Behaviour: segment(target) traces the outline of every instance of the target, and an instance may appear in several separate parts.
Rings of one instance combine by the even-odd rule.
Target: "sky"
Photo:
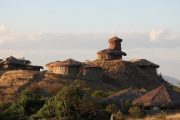
[[[0,0],[0,58],[5,58],[12,55],[19,58],[24,57],[31,60],[32,64],[43,65],[49,62],[57,60],[63,60],[69,58],[73,58],[82,61],[96,59],[96,52],[109,47],[107,42],[110,37],[116,36],[123,39],[122,48],[128,55],[122,59],[128,60],[144,58],[160,65],[159,72],[163,74],[175,77],[180,79],[180,13],[179,15],[180,7],[180,0]]]

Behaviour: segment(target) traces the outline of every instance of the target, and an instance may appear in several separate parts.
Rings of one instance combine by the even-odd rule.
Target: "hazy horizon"
[[[32,64],[43,65],[51,61],[60,60],[71,58],[82,61],[88,60],[92,60],[96,58],[96,52],[109,46],[107,42],[110,37],[117,36],[123,39],[122,48],[128,55],[122,59],[127,60],[144,58],[160,65],[159,71],[163,74],[175,77],[180,79],[180,33],[180,13],[179,15],[180,7],[180,1],[176,0],[154,0],[150,1],[136,0],[138,1],[122,0],[117,1],[115,0],[84,1],[80,0],[69,2],[65,0],[54,0],[50,1],[46,0],[34,0],[28,1],[20,0],[16,1],[10,0],[0,0],[0,58],[5,58],[9,56],[24,57],[32,61]]]

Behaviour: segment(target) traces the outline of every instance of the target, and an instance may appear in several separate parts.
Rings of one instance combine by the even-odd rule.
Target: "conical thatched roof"
[[[115,55],[121,55],[125,56],[128,55],[124,52],[119,50],[109,49],[103,49],[105,50],[98,51],[97,54],[99,54],[103,53]]]
[[[173,89],[168,86],[164,84],[159,87],[147,93],[139,98],[135,99],[133,102],[134,105],[136,105],[148,107],[154,107],[152,106],[159,107],[163,107],[161,108],[168,107],[172,107],[177,106],[177,108],[180,104],[180,93],[177,92],[172,90]]]
[[[7,58],[2,61],[0,61],[0,66],[2,67],[4,65],[14,65],[14,68],[18,66],[17,65],[20,67],[22,67],[22,69],[32,70],[33,69],[39,69],[37,68],[42,69],[44,68],[41,66],[30,65],[31,62],[28,60],[23,59],[25,58],[21,59],[18,59],[12,56],[11,56]]]
[[[117,41],[122,42],[122,39],[121,39],[116,36],[113,37],[108,40],[108,42],[112,42]]]
[[[61,61],[54,61],[56,62],[51,62],[45,65],[47,67],[49,67],[58,66],[59,63],[60,65]]]
[[[133,89],[129,88],[131,89],[126,89],[117,93],[113,95],[108,96],[108,97],[101,100],[100,99],[100,103],[111,104],[115,104],[120,105],[122,104],[122,100],[123,102],[126,101],[130,101],[130,102],[139,97],[143,95],[143,91],[142,93],[141,91],[136,89]]]
[[[152,67],[159,68],[159,65],[156,64],[149,61],[145,59],[135,59],[137,60],[133,60],[130,62],[136,65],[141,67],[142,66],[148,66]]]
[[[82,64],[82,63],[73,59],[68,59],[64,61],[61,61],[51,62],[47,64],[46,63],[46,67],[51,66],[56,67],[60,67],[73,66],[81,66]]]

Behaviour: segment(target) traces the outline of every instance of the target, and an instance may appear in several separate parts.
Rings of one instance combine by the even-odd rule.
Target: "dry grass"
[[[144,117],[146,118],[136,119],[130,118],[127,120],[180,120],[180,113],[175,113],[173,114],[165,115],[165,117],[159,117],[159,115],[150,116]]]
[[[17,95],[17,93],[19,89],[20,88],[29,83],[34,77],[36,73],[37,72],[29,71],[18,70],[16,71],[11,71],[3,72],[5,73],[1,74],[0,79],[0,101],[3,102],[11,102],[15,100]]]

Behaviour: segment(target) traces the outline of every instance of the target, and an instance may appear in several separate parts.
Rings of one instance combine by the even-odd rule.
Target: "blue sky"
[[[83,0],[22,0],[0,0],[0,13],[1,17],[0,22],[11,26],[14,30],[19,31],[28,31],[59,32],[67,33],[82,32],[87,32],[85,33],[94,32],[112,32],[117,30],[120,31],[131,31],[144,30],[146,31],[157,28],[170,28],[174,30],[180,30],[180,28],[177,24],[180,19],[180,14],[177,12],[180,11],[180,1],[178,0],[131,0],[89,0],[91,1]]]
[[[107,47],[107,39],[115,35],[124,39],[122,47],[125,52],[129,55],[123,59],[127,60],[139,58],[145,58],[161,65],[159,71],[164,74],[176,77],[180,79],[180,56],[180,13],[179,15],[180,7],[180,0],[88,0],[90,1],[84,0],[0,0],[0,57],[3,58],[12,55],[19,57],[25,57],[32,60],[33,64],[41,64],[43,65],[50,61],[72,57],[79,60],[83,61],[87,59],[96,59],[96,51]]]

